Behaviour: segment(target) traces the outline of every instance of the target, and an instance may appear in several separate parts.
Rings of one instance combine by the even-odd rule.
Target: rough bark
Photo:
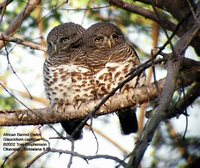
[[[59,109],[56,111],[50,108],[34,109],[11,110],[5,111],[0,111],[0,126],[6,126],[27,125],[48,124],[53,123],[57,123],[61,121],[66,120],[78,119],[86,117],[100,102],[100,100],[96,100],[98,101],[93,101],[82,104],[79,108],[70,105],[66,106],[65,111],[59,111]],[[165,83],[165,79],[158,80],[158,89],[155,84],[156,83],[151,83],[150,85],[135,89],[130,91],[127,95],[123,94],[115,94],[114,96],[110,97],[108,101],[95,113],[95,117],[106,114],[115,112],[117,110],[126,107],[135,106],[143,104],[143,103],[151,101],[157,98],[157,97],[162,91]],[[199,81],[198,75],[200,74],[200,66],[198,62],[187,59],[184,63],[185,67],[183,66],[184,70],[182,70],[179,76],[179,80],[177,80],[177,88],[184,86],[188,86],[195,81]],[[196,67],[192,67],[195,63]]]

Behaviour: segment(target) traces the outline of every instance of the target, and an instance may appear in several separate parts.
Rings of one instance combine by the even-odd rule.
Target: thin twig
[[[8,65],[11,69],[11,70],[13,73],[21,83],[29,95],[30,99],[32,99],[32,96],[28,89],[22,80],[16,72],[13,67],[10,61],[9,54],[8,50],[5,43],[5,40],[2,34],[3,44],[4,42],[4,47],[6,52],[6,56]]]
[[[81,123],[74,131],[71,135],[73,137],[74,134],[82,128],[83,128],[83,127],[89,119],[93,118],[96,112],[100,109],[102,105],[104,105],[109,98],[114,95],[117,90],[121,89],[124,85],[135,77],[138,76],[143,73],[145,69],[149,68],[152,64],[152,62],[148,61],[147,61],[143,64],[142,64],[133,70],[133,73],[128,76],[124,81],[120,82],[116,88],[112,89],[112,91],[102,99],[98,105],[96,106],[95,107],[87,116]],[[161,62],[165,60],[166,59],[159,59],[154,62],[154,63]]]
[[[30,14],[37,6],[37,5],[41,3],[41,0],[33,0],[33,4],[35,4],[31,6],[27,4],[26,6],[20,14],[14,18],[10,24],[10,25],[7,30],[3,33],[5,36],[10,35],[14,35],[19,28],[20,28],[23,21],[23,20],[27,18]],[[4,45],[2,41],[0,41],[0,49],[4,47]]]
[[[152,139],[156,129],[161,121],[167,117],[167,112],[175,90],[175,85],[178,73],[180,68],[180,64],[181,64],[183,60],[182,59],[184,53],[186,49],[198,33],[200,30],[200,25],[197,21],[189,31],[185,33],[182,37],[177,43],[174,48],[175,50],[176,57],[178,58],[178,61],[174,62],[172,58],[173,57],[169,57],[167,72],[167,76],[166,83],[163,89],[159,103],[159,104],[154,111],[147,122],[145,126],[145,128],[142,133],[137,144],[136,145],[130,160],[129,159],[128,167],[138,167],[139,164],[148,146]],[[198,19],[200,22],[200,17]]]
[[[158,21],[158,19],[155,14],[151,11],[135,5],[127,3],[121,0],[108,0],[108,2],[112,5],[116,6],[120,8],[137,14],[146,17],[144,18],[148,18],[158,23],[160,23],[161,20],[162,22],[166,28],[172,31],[176,28],[176,25],[170,21],[165,19],[167,18],[163,16],[160,21],[159,19]]]
[[[0,25],[2,24],[4,13],[5,15],[6,8],[8,4],[9,6],[9,2],[10,3],[14,0],[6,0],[0,4],[0,11],[2,8],[0,19]]]
[[[56,153],[68,154],[72,154],[73,156],[81,158],[85,160],[85,161],[89,160],[100,159],[98,158],[105,159],[113,160],[118,163],[122,163],[123,166],[127,165],[125,164],[127,163],[123,162],[124,161],[114,156],[108,155],[100,155],[100,154],[98,155],[88,156],[81,154],[79,154],[79,153],[66,150],[63,150],[51,148],[50,147],[49,152]]]
[[[43,151],[43,152],[34,157],[34,159],[33,159],[28,163],[27,164],[25,167],[26,168],[30,168],[33,163],[41,157],[49,152],[50,151]]]
[[[14,42],[14,43],[22,45],[28,47],[32,49],[38,50],[46,52],[46,47],[45,47],[33,42],[24,40],[24,39],[12,37],[10,36],[6,36],[2,34],[1,35],[0,40],[3,40],[5,45],[5,42]]]
[[[84,103],[82,105],[79,109],[75,109],[74,106],[70,105],[66,106],[66,110],[61,112],[57,111],[53,111],[51,108],[47,108],[33,109],[31,111],[26,109],[20,110],[11,110],[7,111],[3,110],[0,111],[0,125],[3,126],[26,125],[33,125],[40,124],[55,123],[66,120],[75,119],[81,119],[88,115],[89,112],[93,110],[95,106],[99,104],[100,100],[97,100]],[[136,101],[138,105],[139,104],[143,104],[145,102],[153,100],[157,97],[158,93],[153,82],[150,85],[141,87],[142,88],[136,88],[130,91],[128,95],[123,95],[123,93],[118,93],[113,96],[107,101],[106,106],[102,106],[100,110],[95,113],[96,116],[111,113],[119,109],[132,106],[136,106]],[[186,59],[184,64],[188,64],[187,62],[190,62],[190,69],[187,65],[187,69],[183,70],[182,71],[183,78],[185,86],[189,85],[195,81],[199,81],[198,77],[200,70],[200,65],[195,61],[189,60],[191,59]],[[162,91],[163,85],[165,83],[165,79],[163,79],[158,81],[159,91]],[[177,83],[177,88],[180,88],[180,84],[182,86],[181,79]],[[33,114],[32,111],[35,113],[40,116],[46,116],[41,119]],[[5,89],[7,88],[1,86]],[[139,70],[142,71],[142,69]]]
[[[10,95],[22,105],[29,111],[37,117],[35,118],[37,118],[45,122],[44,116],[43,118],[42,116],[44,115],[41,115],[41,116],[37,114],[34,110],[31,109],[26,105],[19,99],[14,95],[5,87],[4,86],[1,82],[0,85],[9,95]],[[48,124],[48,126],[56,132],[58,136],[62,137],[62,136],[52,125]],[[18,120],[20,119],[20,115],[19,117],[18,115],[19,118],[15,118]],[[23,118],[25,116],[22,115],[21,117]],[[25,117],[27,117],[26,115]]]
[[[73,162],[72,163],[73,159],[74,155],[73,156],[75,146],[74,145],[74,140],[72,138],[71,143],[71,150],[72,154],[71,152],[70,157],[67,167],[68,168],[70,168]]]

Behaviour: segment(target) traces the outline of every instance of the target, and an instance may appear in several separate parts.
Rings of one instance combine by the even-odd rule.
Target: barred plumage
[[[52,29],[48,35],[47,39],[48,47],[47,52],[49,56],[45,61],[44,66],[44,79],[45,91],[52,107],[56,106],[64,110],[65,105],[79,105],[84,102],[97,99],[102,98],[110,92],[121,82],[125,79],[128,73],[140,64],[140,62],[136,52],[126,41],[120,29],[114,25],[109,23],[96,23],[86,30],[79,25],[70,22],[58,26]],[[125,134],[129,134],[137,131],[137,120],[135,110],[130,108],[126,108],[118,112],[119,119],[121,124],[123,133]],[[142,86],[145,82],[145,76],[143,73],[138,80],[135,78],[126,84],[119,92],[127,92],[130,88],[134,88],[138,86]],[[66,132],[71,135],[76,128],[81,123],[81,119],[77,121],[65,121],[61,123]],[[72,137],[75,140],[80,138],[82,132],[81,130]]]
[[[139,59],[135,51],[126,41],[123,34],[120,29],[116,26],[110,23],[98,23],[93,25],[87,29],[88,36],[85,40],[87,45],[88,57],[88,61],[89,65],[93,67],[95,83],[95,92],[98,98],[101,98],[111,92],[113,88],[117,87],[119,83],[123,81],[128,73],[140,64]],[[138,128],[137,124],[137,120],[134,109],[128,108],[129,109],[124,109],[118,112],[119,119],[121,124],[123,134],[129,134],[133,132],[136,132]],[[134,87],[142,86],[145,82],[145,76],[146,75],[142,74],[139,79],[135,78],[126,84],[119,92],[127,91],[131,88],[136,88]]]
[[[70,104],[75,106],[76,105],[89,100],[94,100],[94,93],[92,77],[90,68],[86,64],[86,55],[84,50],[84,46],[82,40],[85,31],[86,30],[79,25],[72,23],[66,23],[56,27],[52,29],[48,35],[47,39],[48,47],[47,51],[49,56],[45,61],[44,66],[44,80],[45,90],[48,98],[52,107],[56,106],[64,110],[65,106]],[[66,121],[61,123],[66,132],[70,135],[81,122],[81,120],[76,121]],[[81,137],[81,130],[71,138],[78,139]]]

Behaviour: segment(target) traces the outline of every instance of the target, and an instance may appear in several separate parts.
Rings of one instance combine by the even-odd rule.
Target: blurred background
[[[167,39],[159,25],[151,20],[122,9],[110,5],[108,1],[100,0],[95,1],[91,0],[82,1],[74,0],[69,2],[60,0],[28,1],[24,0],[6,1],[1,0],[1,4],[8,2],[5,9],[2,5],[0,9],[1,14],[0,19],[0,32],[4,33],[7,32],[11,25],[19,28],[13,31],[13,37],[18,38],[35,43],[40,45],[39,50],[13,42],[9,42],[5,47],[3,46],[0,51],[0,83],[9,90],[10,94],[2,87],[0,87],[0,110],[26,108],[15,99],[18,99],[30,108],[37,108],[46,107],[49,105],[44,93],[43,78],[43,64],[46,57],[46,38],[49,31],[54,27],[62,23],[69,22],[74,22],[79,24],[86,28],[97,22],[108,21],[119,26],[128,39],[133,43],[138,54],[142,62],[151,58],[151,49],[162,46]],[[199,112],[200,106],[200,99],[198,98],[187,110],[189,117],[187,118],[182,115],[161,123],[157,130],[152,142],[146,152],[140,166],[145,168],[154,167],[187,167],[189,161],[200,157],[200,124],[200,116]],[[140,129],[138,133],[127,136],[121,134],[119,123],[116,114],[105,115],[94,119],[92,124],[97,140],[88,128],[84,127],[83,139],[75,142],[75,147],[74,151],[87,156],[99,154],[111,155],[122,159],[132,151],[134,147],[140,132],[146,121],[144,114],[146,110],[150,110],[153,102],[137,108],[137,113]],[[0,165],[12,151],[3,151],[4,133],[41,133],[42,137],[48,140],[50,147],[70,151],[71,149],[71,142],[67,140],[56,139],[57,135],[48,125],[41,126],[0,127]],[[63,168],[67,167],[70,158],[70,154],[51,153],[47,153],[36,160],[31,166],[33,168],[51,168],[58,167]],[[6,168],[19,168],[24,167],[41,153],[37,151],[20,151],[11,155],[5,165]],[[87,163],[84,159],[74,156],[71,168],[93,168],[114,167],[118,165],[115,161],[101,158],[90,160]],[[21,21],[20,26],[12,25],[15,20],[24,10],[28,4],[35,8],[28,16]],[[166,77],[166,71],[162,65],[155,65],[156,79],[160,79]],[[186,52],[186,56],[193,59],[198,60],[193,48],[189,47]],[[150,83],[153,81],[152,69],[148,69],[146,72]],[[152,8],[142,3],[135,3],[140,7],[152,11]],[[53,127],[58,131],[64,134],[59,124],[54,124]],[[176,22],[170,14],[165,13],[169,20]],[[178,91],[174,97],[174,101],[178,100],[180,94]],[[168,45],[164,51],[165,53],[172,51]],[[175,36],[172,41],[174,44],[179,38]],[[187,127],[186,134],[184,133]],[[125,1],[131,3],[132,1]]]

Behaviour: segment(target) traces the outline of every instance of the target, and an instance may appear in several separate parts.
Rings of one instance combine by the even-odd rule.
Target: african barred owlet
[[[119,83],[123,81],[128,73],[140,64],[139,59],[135,51],[126,41],[120,29],[114,25],[110,23],[98,23],[93,25],[87,29],[87,34],[88,34],[85,38],[86,43],[88,64],[92,67],[95,89],[95,93],[98,98],[102,98],[103,97],[111,92],[113,88],[117,87]],[[135,109],[127,108],[121,110],[117,112],[123,133],[126,135],[137,131],[138,128],[136,115],[135,113]],[[136,77],[126,84],[124,86],[119,92],[128,92],[130,88],[140,87],[140,86],[144,85],[145,81],[145,76],[146,75],[142,74],[138,77]]]
[[[85,57],[85,53],[83,49],[83,40],[82,40],[84,33],[86,30],[79,25],[70,22],[58,26],[52,29],[48,35],[47,39],[48,49],[47,47],[48,58],[45,60],[43,72],[44,74],[44,80],[45,90],[49,100],[52,107],[59,106],[64,112],[65,105],[76,105],[89,100],[94,100],[94,91],[92,86],[92,77],[90,69],[86,64]],[[81,122],[81,120],[76,121],[65,121],[61,122],[62,126],[70,136],[76,128]],[[76,140],[80,138],[83,130],[79,130],[72,138]]]

